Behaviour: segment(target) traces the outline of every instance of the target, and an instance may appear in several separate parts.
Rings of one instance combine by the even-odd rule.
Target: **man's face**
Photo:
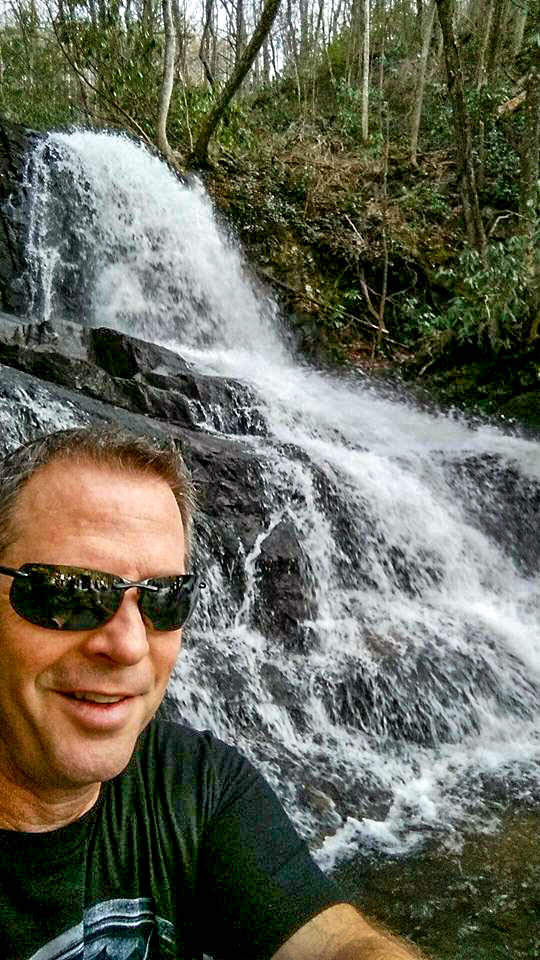
[[[31,624],[19,617],[9,605],[10,578],[0,575],[0,772],[28,787],[42,791],[85,787],[111,778],[127,766],[137,738],[159,706],[179,650],[181,631],[159,632],[144,623],[137,605],[137,590],[126,590],[120,609],[105,626],[82,632],[49,630]],[[2,559],[2,564],[16,568],[26,562],[58,563],[107,571],[132,580],[184,572],[184,538],[180,512],[168,484],[157,477],[126,473],[90,464],[71,464],[60,459],[37,471],[20,494],[16,510],[16,540]],[[122,696],[120,703],[101,705],[76,699],[73,694]]]

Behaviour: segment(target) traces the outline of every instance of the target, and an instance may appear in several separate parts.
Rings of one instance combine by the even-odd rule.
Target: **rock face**
[[[23,273],[24,201],[24,191],[22,187],[24,175],[25,157],[35,136],[19,125],[8,123],[0,119],[0,307],[9,313],[24,315],[28,301],[28,292],[20,278]]]
[[[88,395],[126,409],[194,430],[202,425],[212,428],[212,410],[219,419],[218,428],[229,433],[265,433],[264,424],[252,411],[253,403],[249,391],[243,384],[217,377],[205,377],[197,374],[174,352],[112,330],[97,328],[86,328],[74,323],[36,324],[21,322],[7,315],[0,315],[0,361],[49,382],[80,390]]]

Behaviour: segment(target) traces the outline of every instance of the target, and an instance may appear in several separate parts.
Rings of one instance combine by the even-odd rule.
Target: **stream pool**
[[[434,960],[533,960],[540,957],[540,815],[534,811],[515,810],[502,816],[497,833],[466,838],[459,854],[433,847],[407,859],[388,859],[369,862],[358,858],[339,867],[334,874],[348,894],[365,913],[401,936],[409,937]]]

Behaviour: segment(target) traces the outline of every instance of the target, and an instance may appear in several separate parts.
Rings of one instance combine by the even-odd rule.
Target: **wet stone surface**
[[[540,957],[540,816],[534,811],[515,811],[504,816],[497,833],[467,838],[460,853],[451,853],[435,848],[405,859],[370,860],[358,858],[337,868],[335,875],[346,892],[365,913],[397,934],[411,939],[434,960],[533,960]]]

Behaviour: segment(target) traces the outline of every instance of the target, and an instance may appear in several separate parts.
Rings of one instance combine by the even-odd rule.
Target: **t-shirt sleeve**
[[[230,748],[224,748],[216,762],[214,788],[214,807],[205,829],[199,866],[199,901],[204,912],[203,950],[222,960],[266,960],[297,930],[323,909],[344,899],[337,888],[321,871],[311,857],[304,841],[300,839],[272,789],[247,760]]]

